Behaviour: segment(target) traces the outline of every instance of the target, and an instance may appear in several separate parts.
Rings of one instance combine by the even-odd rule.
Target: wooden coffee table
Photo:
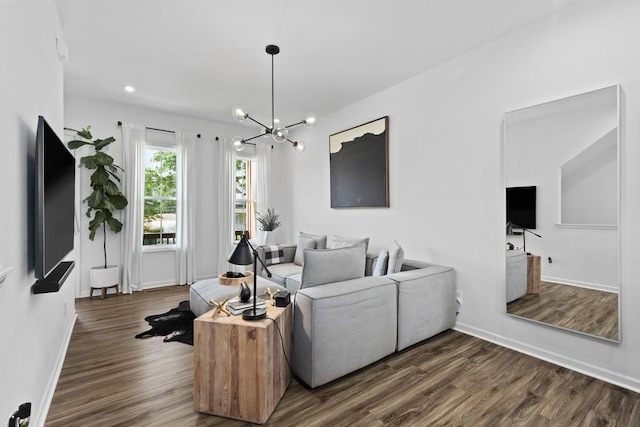
[[[285,307],[275,307],[268,304],[267,311],[267,319],[251,322],[243,320],[241,315],[228,317],[223,314],[212,319],[210,311],[194,320],[194,385],[195,409],[200,412],[262,424],[267,421],[287,389],[291,379],[291,373],[283,350],[283,342],[287,358],[291,362],[292,305]],[[276,325],[269,319],[274,319],[282,334],[282,342]]]

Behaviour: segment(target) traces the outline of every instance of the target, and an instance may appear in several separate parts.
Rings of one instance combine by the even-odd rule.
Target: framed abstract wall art
[[[389,207],[388,139],[388,115],[353,128],[330,135],[329,139],[330,151],[330,174],[331,208],[354,207]]]

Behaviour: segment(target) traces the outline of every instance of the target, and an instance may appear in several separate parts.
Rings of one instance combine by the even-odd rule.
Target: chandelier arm
[[[248,115],[247,114],[247,118],[257,124],[267,129],[271,130],[271,127],[267,126],[256,120],[252,117]]]
[[[245,143],[252,140],[260,137],[264,135],[261,134],[250,138],[246,138],[245,140],[243,137],[243,140]]]
[[[288,128],[286,129],[297,126],[301,124],[304,124],[305,122],[305,120],[302,120],[302,121],[292,124],[285,126],[285,128]]]

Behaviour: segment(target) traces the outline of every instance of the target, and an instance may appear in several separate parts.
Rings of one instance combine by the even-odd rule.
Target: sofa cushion
[[[299,237],[310,238],[315,239],[316,243],[315,249],[326,249],[327,237],[326,235],[316,235],[303,232],[299,232]]]
[[[304,262],[304,249],[315,249],[316,245],[316,240],[311,238],[299,237],[294,259],[294,264],[302,266]]]
[[[382,249],[379,254],[372,274],[374,276],[382,276],[386,275],[387,269],[388,268],[389,254],[387,249]]]
[[[293,263],[283,263],[281,264],[276,264],[268,267],[270,272],[272,273],[272,277],[268,279],[282,286],[286,286],[286,278],[291,275],[300,274],[303,268]]]
[[[295,274],[287,277],[285,281],[286,287],[289,292],[293,294],[298,290],[300,289],[301,281],[301,274]]]
[[[301,288],[306,288],[324,284],[343,281],[357,278],[364,277],[366,252],[363,244],[359,245],[335,249],[314,250],[310,249],[305,249],[305,263],[302,269]]]
[[[404,251],[400,245],[395,240],[389,249],[389,259],[388,263],[387,274],[392,274],[401,271],[404,258]]]
[[[333,235],[332,246],[333,249],[347,247],[351,246],[355,246],[359,244],[364,244],[365,248],[365,253],[368,249],[369,238],[347,237]]]

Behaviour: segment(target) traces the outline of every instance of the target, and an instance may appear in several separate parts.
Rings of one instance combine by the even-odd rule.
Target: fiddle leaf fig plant
[[[104,267],[107,268],[107,257],[106,240],[107,226],[115,233],[119,233],[124,225],[113,215],[116,211],[124,209],[128,203],[119,186],[124,169],[114,163],[113,157],[101,151],[116,140],[113,136],[105,139],[96,139],[92,141],[91,125],[80,130],[65,128],[74,132],[82,139],[75,139],[67,143],[69,149],[73,150],[88,145],[94,147],[94,154],[82,157],[79,166],[93,171],[90,178],[90,184],[92,191],[82,202],[88,205],[86,216],[91,219],[89,223],[89,239],[93,241],[98,230],[102,228],[104,259]]]

